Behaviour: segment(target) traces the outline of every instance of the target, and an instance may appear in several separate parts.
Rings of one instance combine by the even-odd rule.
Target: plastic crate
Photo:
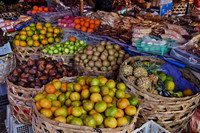
[[[143,125],[143,126],[133,131],[132,133],[171,133],[165,129],[153,121],[152,120],[147,122]]]
[[[142,44],[143,39],[140,40],[138,40],[134,43],[136,43],[136,46],[138,51],[152,54],[160,55],[162,56],[169,53],[170,49],[169,46],[173,44],[174,42],[175,44],[175,41],[167,40],[165,40],[169,43],[165,45],[156,45],[146,44]],[[162,39],[157,37],[151,36],[152,39],[160,40],[164,40],[166,39]]]
[[[8,133],[33,133],[32,127],[31,126],[23,125],[25,124],[16,123],[14,120],[13,116],[12,116],[10,111],[10,107],[11,106],[7,105],[7,113],[5,123],[6,128]]]

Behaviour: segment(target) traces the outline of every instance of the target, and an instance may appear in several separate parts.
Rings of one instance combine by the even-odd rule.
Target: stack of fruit
[[[75,29],[79,29],[84,32],[89,32],[90,33],[94,31],[101,23],[101,21],[99,20],[95,20],[91,19],[88,17],[84,18],[76,18],[74,21],[75,25]]]
[[[59,78],[61,78],[65,76],[71,77],[76,75],[75,70],[72,68],[68,66],[63,64],[63,62],[59,62],[50,58],[44,59],[45,58],[41,58],[37,60],[35,60],[29,59],[27,62],[25,61],[20,64],[17,65],[17,66],[12,73],[8,76],[8,80],[13,83],[20,86],[30,88],[41,88],[41,87],[54,79]]]
[[[178,97],[189,96],[193,94],[192,90],[188,89],[182,92],[183,91],[173,92],[173,91],[175,88],[175,84],[173,81],[173,77],[170,76],[160,72],[161,71],[166,71],[161,69],[160,68],[160,67],[156,65],[156,63],[151,64],[150,62],[144,62],[138,61],[131,65],[124,65],[121,70],[121,71],[123,75],[128,81],[129,83],[136,84],[139,88],[144,89],[154,94],[158,94],[167,97]],[[183,94],[184,92],[184,96]]]
[[[48,46],[42,50],[45,53],[52,54],[67,55],[73,55],[77,53],[79,51],[85,48],[88,45],[82,40],[78,40],[74,37],[72,37],[74,36],[70,37],[68,41],[64,42],[64,43],[53,45]]]
[[[57,22],[58,22],[58,26],[62,27],[75,28],[76,23],[75,25],[74,21],[75,19],[79,19],[79,18],[77,15],[76,17],[72,16],[66,16],[62,19],[58,19]]]
[[[42,12],[52,12],[56,10],[52,7],[47,7],[43,6],[39,7],[37,6],[33,6],[33,10],[31,11],[27,11],[27,14],[34,14]]]
[[[24,47],[28,46],[29,47],[42,47],[44,45],[51,44],[55,42],[59,43],[61,41],[62,35],[63,30],[56,27],[57,26],[52,26],[52,24],[50,23],[46,23],[44,24],[40,23],[34,24],[36,23],[32,23],[27,27],[23,28],[15,37],[13,41],[13,42],[16,46],[20,46]]]
[[[125,54],[124,50],[121,49],[120,45],[116,44],[112,44],[110,41],[106,42],[102,41],[100,44],[89,46],[85,49],[80,51],[79,52],[75,57],[75,63],[76,63],[80,66],[86,68],[87,70],[100,71],[106,72],[109,71],[113,71],[118,70],[119,67],[123,61],[129,57],[129,55],[127,54]]]
[[[44,93],[38,94],[34,97],[36,109],[43,115],[48,118],[52,119],[52,120],[61,122],[80,126],[84,125],[95,128],[113,128],[125,126],[131,122],[133,117],[137,113],[137,109],[138,99],[125,92],[126,87],[123,82],[117,83],[113,80],[109,80],[102,76],[96,78],[92,77],[77,77],[76,82],[70,83],[63,82],[62,84],[59,80],[55,80],[49,84],[44,87]]]

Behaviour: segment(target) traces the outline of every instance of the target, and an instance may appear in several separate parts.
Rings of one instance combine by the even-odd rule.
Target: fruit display
[[[183,91],[179,91],[173,92],[175,91],[175,87],[176,85],[173,80],[174,80],[173,77],[170,76],[165,74],[161,72],[166,70],[160,69],[160,68],[156,63],[144,62],[139,61],[137,62],[136,62],[131,65],[126,65],[122,67],[121,71],[123,75],[128,81],[129,82],[136,85],[137,86],[142,89],[144,89],[151,93],[158,95],[158,94],[162,96],[169,97],[177,97],[190,96],[194,94],[194,93],[191,89],[187,89]]]
[[[57,20],[58,26],[63,27],[71,28],[75,28],[76,23],[75,25],[74,20],[80,18],[78,16],[74,17],[75,16],[67,16],[69,15],[65,16],[63,19],[59,19]]]
[[[121,82],[117,84],[114,80],[108,79],[102,76],[92,77],[85,76],[83,77],[78,77],[75,82],[66,82],[63,78],[63,82],[56,80],[44,86],[42,93],[38,94],[34,97],[36,109],[44,116],[52,120],[64,123],[81,126],[87,126],[95,128],[113,128],[122,127],[128,125],[136,114],[138,109],[138,99],[125,92],[126,88],[125,84]]]
[[[67,40],[67,41],[60,44],[61,43],[55,44],[57,45],[52,45],[48,46],[42,50],[42,52],[50,54],[68,55],[74,55],[79,51],[85,48],[88,45],[82,40],[78,40],[74,37],[73,36],[68,39],[70,40]]]
[[[75,25],[75,29],[81,30],[81,31],[85,32],[89,32],[90,33],[96,30],[101,23],[101,21],[99,20],[95,20],[88,17],[84,18],[76,18],[74,21]]]
[[[31,11],[27,11],[27,14],[34,14],[44,12],[52,12],[56,10],[52,7],[47,7],[43,6],[39,7],[37,6],[33,6],[33,10]]]
[[[50,23],[44,23],[46,24],[38,23],[31,23],[30,25],[22,29],[14,38],[13,42],[16,46],[27,47],[42,47],[44,45],[51,44],[55,42],[58,43],[61,41],[62,35],[62,29],[55,27],[57,26],[52,26],[52,24]]]
[[[129,57],[129,55],[125,53],[125,51],[121,49],[120,45],[116,44],[114,44],[109,41],[107,42],[103,41],[99,44],[95,45],[86,47],[84,50],[79,51],[79,52],[75,57],[75,63],[87,69],[88,70],[97,71],[101,71],[105,72],[110,71],[114,71],[119,69],[119,67],[123,61]]]
[[[26,62],[27,61],[23,61],[23,62],[16,65],[17,66],[13,71],[8,77],[8,80],[13,83],[20,86],[30,88],[40,88],[44,85],[56,78],[58,79],[63,77],[66,76],[71,77],[76,75],[76,73],[74,69],[64,64],[60,61],[53,60],[50,58],[45,58],[47,59],[41,58],[37,60],[30,59]]]
[[[1,39],[0,47],[7,43],[9,39],[3,31],[4,30],[0,29],[0,41]]]

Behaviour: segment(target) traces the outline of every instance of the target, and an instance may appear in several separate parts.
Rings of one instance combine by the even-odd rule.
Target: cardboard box
[[[169,2],[171,3],[163,4],[159,4],[159,6],[151,6],[150,8],[151,12],[155,14],[156,15],[157,14],[158,15],[162,15],[160,16],[164,15],[168,15],[172,13],[172,10],[173,2]]]

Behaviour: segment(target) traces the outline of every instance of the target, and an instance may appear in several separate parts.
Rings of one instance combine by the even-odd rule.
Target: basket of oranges
[[[63,78],[59,80],[61,81],[52,82],[47,85],[43,87],[43,93],[38,94],[34,97],[35,103],[33,103],[33,109],[34,111],[32,124],[33,130],[36,133],[47,132],[52,133],[59,132],[66,133],[70,132],[74,133],[93,132],[112,133],[116,132],[129,133],[133,131],[137,120],[139,110],[138,102],[137,98],[125,92],[126,88],[125,83],[117,83],[113,80],[100,76],[95,78],[86,76],[88,77],[68,78]],[[57,90],[54,88],[60,88]]]
[[[14,38],[13,43],[15,46],[15,50],[17,57],[20,61],[27,60],[30,58],[32,58],[37,59],[40,55],[41,50],[43,46],[57,42],[58,43],[61,41],[62,37],[62,29],[55,27],[57,26],[52,26],[52,24],[50,23],[44,23],[46,24],[38,23],[32,23],[27,27],[23,28]]]
[[[200,94],[199,91],[200,85],[200,81],[197,77],[192,74],[190,70],[183,69],[179,69],[173,66],[169,66],[169,64],[165,64],[165,61],[154,57],[135,56],[129,58],[122,63],[120,67],[119,77],[118,78],[122,80],[131,90],[139,99],[141,108],[142,106],[141,113],[141,117],[138,121],[139,124],[144,123],[151,119],[155,121],[162,126],[171,132],[181,132],[187,128],[188,123],[196,109],[199,105],[200,100],[199,98]],[[178,76],[176,78],[172,73],[177,72],[175,71],[180,71],[174,75]],[[170,74],[172,75],[167,75],[167,73],[170,69]],[[166,66],[167,66],[167,69],[160,69]],[[176,68],[178,70],[172,70]],[[159,71],[163,71],[162,73]]]

